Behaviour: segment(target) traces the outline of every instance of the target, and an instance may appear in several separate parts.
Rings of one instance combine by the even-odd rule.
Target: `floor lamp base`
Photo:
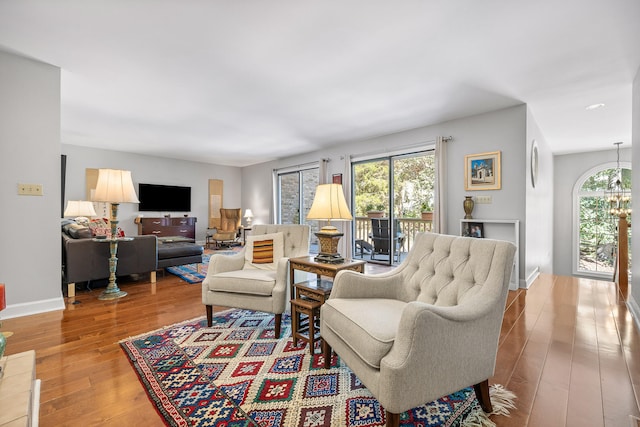
[[[117,289],[113,291],[106,290],[101,293],[98,297],[99,300],[109,300],[118,299],[127,295],[127,292]]]

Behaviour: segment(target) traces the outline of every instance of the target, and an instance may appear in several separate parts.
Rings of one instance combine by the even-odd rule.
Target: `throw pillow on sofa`
[[[110,237],[111,232],[110,231],[110,221],[105,218],[98,218],[96,219],[91,219],[89,223],[89,227],[94,237],[103,236]]]
[[[73,222],[69,222],[62,226],[62,231],[70,237],[74,239],[78,239],[91,238],[92,234],[91,230],[87,227]]]
[[[101,236],[106,236],[106,238],[111,238],[111,229],[110,220],[106,218],[99,218],[90,220],[89,227],[94,237]],[[124,231],[119,227],[117,229],[117,237],[125,237]]]

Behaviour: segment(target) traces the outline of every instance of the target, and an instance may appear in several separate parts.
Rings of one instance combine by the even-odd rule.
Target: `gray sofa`
[[[63,283],[67,284],[67,290],[69,298],[75,296],[75,283],[109,278],[109,270],[110,246],[108,242],[99,242],[85,235],[74,238],[70,234],[62,231]],[[156,281],[157,259],[157,238],[153,234],[143,236],[136,236],[130,241],[119,241],[117,256],[118,260],[117,267],[117,276],[136,274],[150,273],[152,283]]]

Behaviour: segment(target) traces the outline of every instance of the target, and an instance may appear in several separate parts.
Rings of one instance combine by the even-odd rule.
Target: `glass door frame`
[[[386,161],[388,165],[387,179],[388,189],[386,207],[388,210],[389,228],[390,236],[395,236],[396,230],[396,215],[395,196],[396,182],[395,165],[396,161],[405,158],[434,155],[435,145],[425,144],[410,149],[379,155],[373,155],[362,158],[352,159],[351,164],[351,206],[353,207],[354,219],[352,226],[351,250],[355,257],[356,252],[355,243],[357,230],[356,229],[355,201],[356,197],[356,176],[355,169],[357,165],[374,162]],[[392,238],[389,251],[389,261],[375,260],[371,262],[393,265],[397,250]],[[399,256],[397,261],[400,262]]]

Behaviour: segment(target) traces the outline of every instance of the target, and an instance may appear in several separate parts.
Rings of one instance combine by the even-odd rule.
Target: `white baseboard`
[[[524,289],[529,289],[533,282],[537,279],[540,274],[540,272],[539,267],[536,267],[527,278],[520,283],[520,287]]]
[[[637,330],[640,331],[640,307],[637,302],[631,294],[630,293],[628,298],[629,298],[627,302],[627,307],[631,313]]]
[[[65,305],[63,297],[53,298],[53,299],[34,301],[33,302],[7,305],[6,309],[2,311],[2,318],[7,319],[42,313],[59,310],[65,310]]]

